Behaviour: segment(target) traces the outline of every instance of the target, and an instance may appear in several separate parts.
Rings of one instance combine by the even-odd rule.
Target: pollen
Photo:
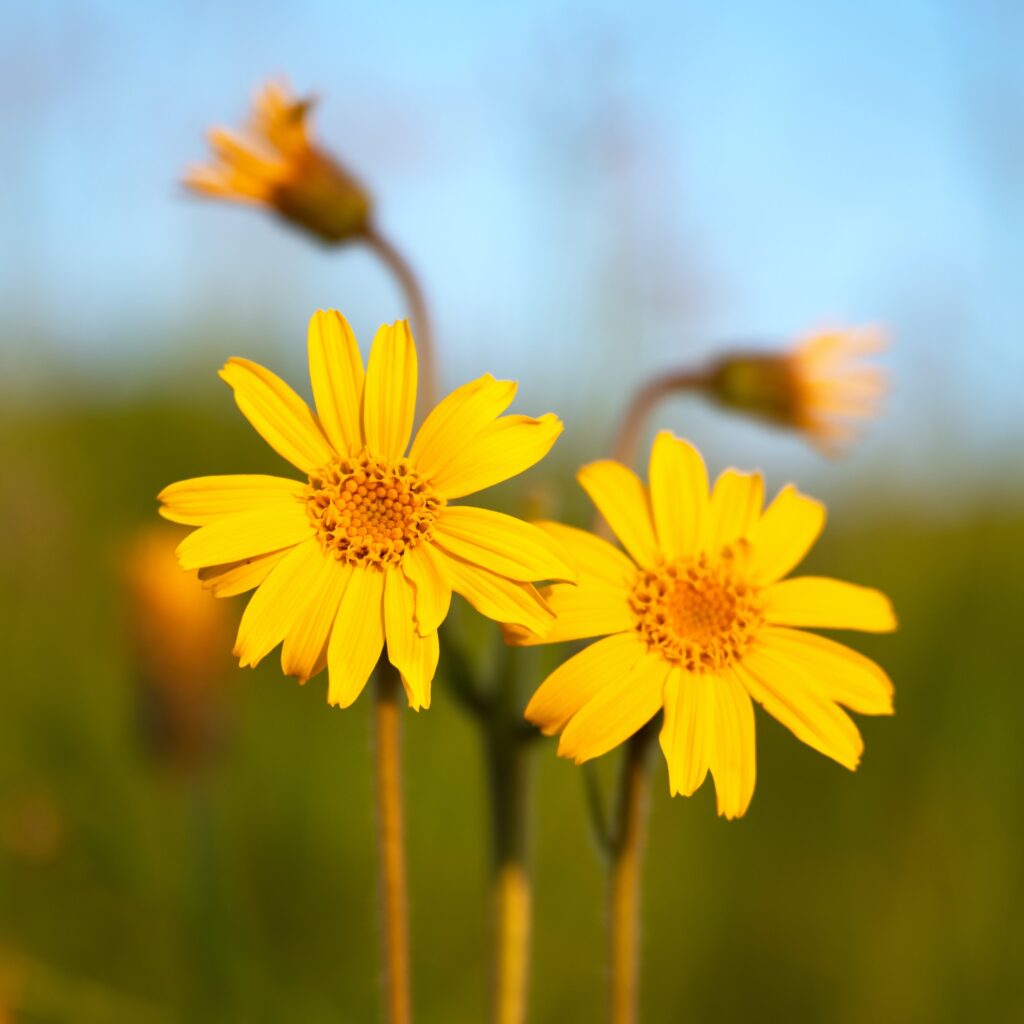
[[[403,459],[391,465],[363,456],[358,458],[341,459],[310,477],[306,501],[308,511],[324,549],[341,561],[356,564],[399,564],[404,553],[430,537],[434,519],[444,503]]]
[[[715,671],[728,666],[742,657],[764,619],[756,588],[743,580],[736,571],[738,551],[727,547],[719,555],[677,560],[639,572],[628,601],[636,619],[636,629],[652,651],[656,651],[690,672]]]

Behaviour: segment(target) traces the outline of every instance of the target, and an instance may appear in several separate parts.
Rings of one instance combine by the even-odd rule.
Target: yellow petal
[[[414,596],[412,584],[406,579],[400,568],[390,568],[385,575],[384,600],[385,633],[389,660],[400,673],[410,706],[416,710],[430,706],[432,680],[437,667],[439,652],[437,631],[422,636],[418,633],[414,619]]]
[[[421,543],[405,553],[402,560],[402,568],[415,590],[416,625],[421,636],[435,632],[447,616],[451,602],[452,588],[444,567],[444,557],[428,543]]]
[[[703,540],[707,522],[709,505],[707,472],[701,455],[694,446],[665,430],[656,436],[652,450],[649,470],[651,507],[659,545],[668,560],[694,555],[703,549]]]
[[[578,571],[580,584],[590,583],[615,589],[631,588],[637,576],[637,568],[630,558],[614,545],[590,532],[552,521],[539,521],[534,524],[551,537]]]
[[[715,678],[707,673],[688,673],[675,666],[664,687],[664,719],[659,738],[660,745],[668,765],[671,794],[692,795],[703,782],[709,769],[713,739],[714,691]]]
[[[559,584],[543,588],[540,593],[557,618],[543,636],[539,637],[525,630],[510,628],[505,631],[506,640],[518,646],[527,646],[604,636],[634,629],[636,618],[628,605],[627,592],[623,587],[615,589],[587,582],[579,585]]]
[[[707,545],[708,551],[716,551],[742,537],[746,536],[761,515],[764,493],[764,482],[760,473],[742,473],[733,469],[727,469],[719,476],[711,496]]]
[[[220,372],[220,376],[233,388],[237,405],[249,422],[276,452],[307,474],[312,474],[330,462],[334,454],[326,438],[305,402],[285,383],[270,371],[248,360],[232,357]]]
[[[786,485],[779,493],[760,519],[751,527],[748,536],[753,554],[752,567],[755,582],[763,584],[775,582],[785,576],[802,561],[819,536],[824,526],[826,515],[825,505],[799,492],[793,485]]]
[[[285,675],[296,676],[303,684],[322,668],[324,655],[345,589],[354,570],[351,566],[339,562],[332,557],[323,557],[315,582],[311,581],[303,606],[284,641],[281,658],[282,671]]]
[[[402,457],[409,442],[415,413],[417,386],[417,359],[414,341],[406,321],[399,321],[394,324],[381,326],[371,348],[365,383],[363,405],[363,427],[367,447],[371,454],[386,460],[396,460]]]
[[[239,561],[298,544],[312,536],[314,531],[304,507],[297,502],[292,504],[273,504],[230,515],[196,530],[183,540],[177,550],[180,565],[187,570]]]
[[[710,769],[715,781],[718,814],[729,819],[742,816],[748,808],[754,791],[756,775],[756,751],[754,713],[750,697],[738,678],[730,671],[720,674],[714,681],[713,722],[713,740],[711,746]]]
[[[521,581],[546,580],[576,580],[576,570],[565,561],[551,537],[533,525],[493,510],[457,506],[444,508],[438,515],[433,528],[434,539],[445,551],[510,579]]]
[[[345,707],[350,706],[363,690],[380,656],[384,641],[383,606],[384,572],[377,567],[354,567],[340,603],[328,646],[328,667],[329,671],[328,700],[330,704]]]
[[[511,404],[517,389],[516,382],[497,380],[489,373],[458,388],[443,399],[427,416],[413,442],[409,457],[421,475],[428,479],[434,479],[456,460],[464,447],[471,442]]]
[[[477,492],[522,473],[545,457],[564,428],[557,416],[549,413],[542,417],[510,416],[501,417],[487,426],[471,440],[453,448],[453,458],[433,479],[434,488],[449,500]]]
[[[308,359],[313,395],[322,428],[336,450],[343,455],[358,455],[363,448],[362,411],[364,368],[356,339],[346,319],[338,311],[321,311],[315,313],[310,322],[308,333]]]
[[[650,566],[659,559],[659,551],[655,537],[647,494],[641,482],[633,472],[619,463],[609,460],[603,460],[586,465],[577,474],[578,480],[619,540],[641,566]]]
[[[776,583],[765,589],[763,595],[766,622],[778,625],[819,628],[852,629],[868,632],[890,632],[896,629],[896,619],[890,600],[880,591],[834,579],[818,577],[797,577]]]
[[[828,698],[862,714],[888,715],[893,713],[894,687],[888,675],[875,662],[849,647],[813,633],[779,627],[767,627],[762,631],[761,640],[765,649],[776,653],[778,657],[796,661]]]
[[[572,759],[578,764],[603,754],[623,742],[645,725],[662,708],[664,684],[673,666],[658,653],[645,653],[629,672],[612,679],[574,715],[562,733],[558,749],[559,755]]]
[[[289,551],[271,571],[250,600],[240,622],[234,653],[240,660],[240,666],[254,666],[285,638],[303,608],[311,588],[315,585],[326,558],[316,539],[310,539]]]
[[[526,720],[540,727],[545,735],[552,735],[562,730],[572,717],[607,685],[626,677],[637,663],[647,652],[647,648],[633,632],[607,637],[592,644],[568,659],[545,679],[528,703],[525,713]]]
[[[521,625],[538,635],[549,628],[554,616],[533,585],[518,583],[450,555],[442,553],[444,571],[454,591],[462,595],[480,614],[499,622]]]
[[[194,478],[172,484],[162,490],[158,496],[162,506],[159,511],[162,516],[171,521],[187,525],[205,525],[231,514],[277,503],[286,504],[303,501],[306,483],[269,475],[223,475]]]
[[[760,648],[749,651],[742,662],[733,667],[738,677],[751,696],[801,741],[852,770],[857,767],[864,745],[855,724],[839,706],[820,692],[795,661],[779,659],[775,653]]]
[[[239,595],[256,587],[262,583],[276,564],[292,549],[288,548],[236,562],[202,568],[198,572],[198,577],[203,583],[203,588],[210,590],[217,597],[222,598]]]

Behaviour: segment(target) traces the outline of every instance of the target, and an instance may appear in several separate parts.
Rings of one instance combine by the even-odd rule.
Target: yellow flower
[[[603,637],[561,665],[541,685],[526,708],[526,717],[548,734],[561,733],[559,753],[580,763],[613,749],[664,709],[660,741],[668,764],[671,793],[693,794],[710,770],[715,780],[719,813],[731,818],[744,814],[755,787],[755,748],[752,697],[804,742],[853,770],[863,749],[860,733],[840,705],[865,714],[892,714],[892,685],[884,672],[870,660],[832,640],[802,631],[802,627],[888,632],[896,627],[890,601],[878,591],[827,578],[785,578],[813,544],[824,525],[825,507],[787,485],[764,512],[762,476],[725,470],[709,498],[706,468],[696,448],[664,431],[653,442],[649,492],[633,472],[615,461],[600,461],[584,467],[577,477],[631,557],[591,533],[554,523],[540,524],[580,569],[578,587],[555,585],[541,591],[558,618],[552,629],[538,637],[510,626],[511,642],[530,644]]]
[[[799,431],[823,452],[832,456],[857,436],[853,422],[877,417],[886,387],[886,376],[880,368],[858,362],[863,358],[877,353],[885,347],[884,335],[872,329],[852,329],[813,334],[786,351],[774,353],[742,353],[726,356],[710,372],[707,388],[710,395],[725,405]]]
[[[501,416],[516,394],[516,384],[486,375],[455,390],[428,415],[409,448],[417,391],[417,356],[406,321],[379,328],[365,371],[354,335],[340,313],[319,311],[311,320],[308,337],[309,365],[317,416],[295,392],[268,370],[244,359],[231,358],[221,372],[244,415],[272,448],[302,472],[303,480],[258,475],[202,477],[171,485],[160,494],[165,518],[198,527],[177,549],[183,568],[198,569],[207,586],[223,597],[258,588],[241,619],[235,651],[242,665],[254,665],[283,640],[282,671],[303,681],[329,667],[328,701],[344,707],[352,703],[364,687],[386,640],[389,660],[400,672],[411,706],[427,707],[438,656],[437,628],[447,615],[452,591],[460,593],[483,615],[543,633],[554,617],[530,581],[575,578],[554,541],[538,528],[492,510],[452,505],[452,501],[521,473],[546,455],[563,428],[557,416]]]
[[[350,172],[312,142],[308,121],[313,100],[292,98],[285,86],[270,82],[257,94],[247,136],[244,140],[226,129],[216,128],[207,135],[215,156],[212,165],[192,168],[184,179],[186,186],[204,195],[267,207],[287,220],[313,233],[324,241],[334,243],[360,235],[367,227],[371,209],[370,197]]]

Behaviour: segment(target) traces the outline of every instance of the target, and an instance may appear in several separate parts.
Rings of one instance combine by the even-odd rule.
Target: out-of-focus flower
[[[225,652],[233,626],[229,610],[203,589],[195,573],[182,573],[174,553],[182,535],[168,526],[151,526],[136,533],[126,544],[122,559],[122,577],[126,609],[126,635],[134,672],[140,684],[145,731],[157,754],[175,767],[189,769],[203,764],[216,749],[222,727],[222,696],[231,667]]]
[[[328,243],[338,243],[361,235],[368,226],[372,203],[366,190],[346,168],[312,141],[309,121],[314,101],[293,97],[285,85],[271,82],[258,91],[247,132],[242,137],[222,127],[211,130],[208,137],[214,156],[212,164],[191,168],[183,179],[188,188],[207,196],[264,206]]]
[[[561,733],[559,753],[580,763],[616,747],[664,709],[661,746],[668,763],[671,793],[692,794],[710,771],[715,781],[719,813],[733,819],[746,811],[755,785],[754,699],[803,741],[852,770],[863,752],[860,733],[840,705],[865,714],[892,713],[892,685],[881,668],[853,650],[800,627],[889,632],[897,625],[889,600],[879,591],[828,578],[784,578],[802,559],[824,527],[825,509],[820,503],[786,486],[764,513],[762,476],[725,470],[709,496],[705,466],[696,448],[663,431],[652,446],[649,491],[627,467],[610,460],[585,466],[577,477],[631,557],[591,533],[554,523],[539,524],[580,567],[579,586],[552,585],[540,591],[558,618],[540,637],[510,626],[508,638],[521,645],[604,637],[564,663],[544,681],[526,708],[526,717],[548,734]]]
[[[360,694],[386,642],[389,660],[400,673],[411,707],[429,707],[431,682],[438,659],[438,627],[447,615],[453,589],[486,616],[544,632],[553,616],[530,581],[574,578],[556,543],[542,531],[509,515],[449,503],[523,472],[546,455],[563,428],[557,416],[500,416],[515,396],[516,384],[486,375],[455,390],[429,413],[408,450],[417,394],[417,353],[406,321],[379,329],[365,371],[354,334],[340,313],[320,311],[309,327],[309,365],[317,416],[290,387],[266,369],[244,359],[230,359],[220,374],[233,389],[240,409],[271,447],[305,474],[303,481],[271,476],[208,476],[173,484],[159,495],[164,517],[198,528],[177,548],[181,566],[199,571],[207,586],[222,596],[257,589],[243,616],[234,650],[243,665],[255,665],[283,640],[282,670],[303,682],[329,666],[328,701],[344,708]]]
[[[825,332],[811,335],[787,351],[738,353],[724,356],[707,375],[707,393],[728,407],[804,433],[813,444],[826,454],[834,455],[857,437],[856,422],[877,417],[886,388],[886,374],[881,368],[861,361],[883,350],[887,341],[879,330],[865,328]]]

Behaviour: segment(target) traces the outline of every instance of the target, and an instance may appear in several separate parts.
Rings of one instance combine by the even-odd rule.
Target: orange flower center
[[[403,459],[392,465],[365,456],[338,460],[310,478],[306,499],[308,512],[324,547],[342,561],[359,564],[398,564],[404,552],[430,537],[432,524],[443,502]]]
[[[755,588],[736,576],[733,566],[737,552],[728,547],[717,557],[710,560],[705,553],[696,559],[680,559],[639,573],[630,596],[630,605],[636,617],[636,628],[650,648],[689,671],[712,671],[728,666],[742,657],[764,619]]]

